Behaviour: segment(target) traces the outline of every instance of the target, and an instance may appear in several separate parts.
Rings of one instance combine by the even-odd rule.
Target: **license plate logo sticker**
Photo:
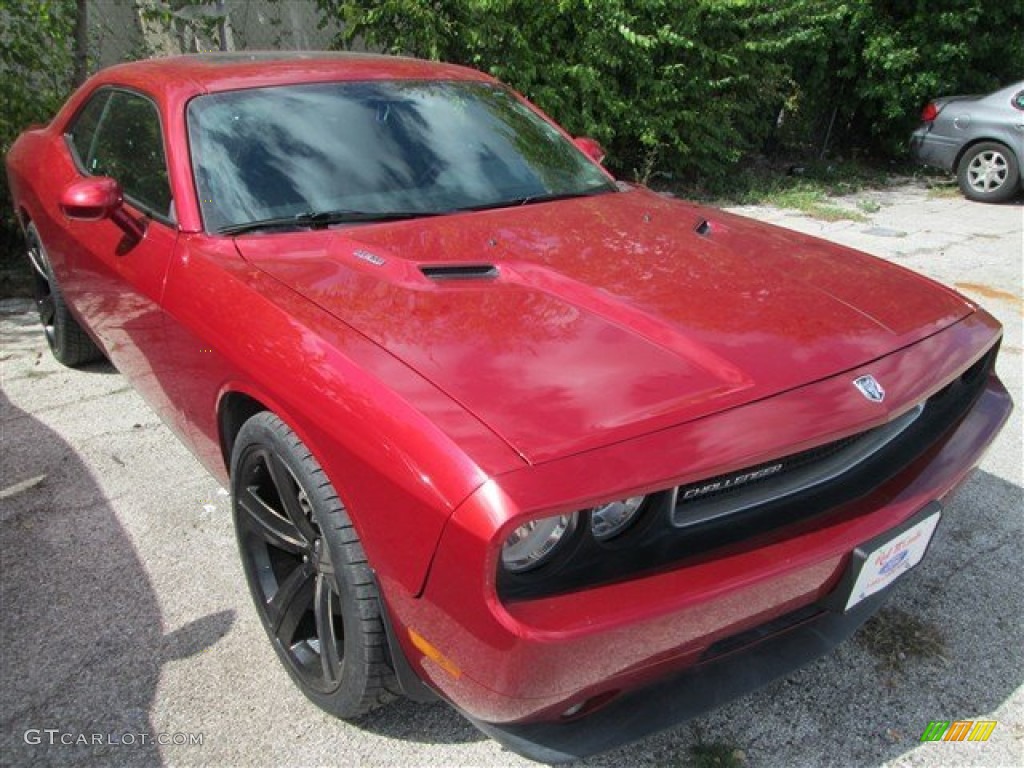
[[[853,586],[846,607],[847,611],[863,600],[885,588],[920,562],[924,555],[941,516],[941,512],[936,512],[909,529],[891,539],[868,554]]]

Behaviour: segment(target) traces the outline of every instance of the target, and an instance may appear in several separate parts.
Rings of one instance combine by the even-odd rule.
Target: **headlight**
[[[602,541],[610,539],[623,531],[633,521],[646,498],[645,496],[635,496],[601,505],[591,509],[591,529],[595,538]]]
[[[509,572],[519,573],[533,569],[549,559],[566,537],[575,527],[578,513],[532,520],[516,528],[506,540],[502,549],[502,563]]]

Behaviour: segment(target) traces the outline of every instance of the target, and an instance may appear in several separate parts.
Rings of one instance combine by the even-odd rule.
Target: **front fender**
[[[482,425],[419,376],[359,334],[240,258],[228,238],[186,237],[170,269],[164,295],[169,350],[179,371],[175,394],[194,454],[225,484],[228,478],[221,447],[218,407],[227,392],[241,392],[276,413],[300,437],[324,469],[348,509],[370,561],[384,584],[395,584],[412,594],[419,594],[443,526],[457,504],[495,472],[522,465],[522,460]]]

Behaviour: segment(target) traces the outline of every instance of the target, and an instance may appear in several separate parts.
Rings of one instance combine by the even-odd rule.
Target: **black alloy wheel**
[[[90,337],[81,327],[71,313],[64,300],[45,249],[34,224],[29,224],[26,230],[27,254],[32,269],[33,285],[33,295],[38,313],[50,350],[57,361],[71,368],[104,358],[103,354]]]
[[[395,698],[398,688],[388,661],[387,643],[377,589],[357,535],[345,509],[319,465],[297,436],[276,416],[266,411],[249,419],[238,433],[233,452],[231,477],[234,521],[244,570],[260,618],[280,659],[302,692],[323,709],[341,718],[355,718]]]

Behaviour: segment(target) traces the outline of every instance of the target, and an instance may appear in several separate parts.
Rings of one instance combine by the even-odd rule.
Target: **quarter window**
[[[93,153],[93,145],[97,130],[110,95],[110,91],[101,91],[92,98],[78,116],[67,135],[70,143],[75,152],[78,162],[81,167],[88,169],[88,159]]]
[[[171,216],[171,194],[158,113],[154,104],[140,95],[119,90],[97,93],[79,115],[67,135],[84,170],[89,175],[108,176],[118,181],[127,199],[150,213],[163,219]]]
[[[1014,107],[1020,110],[1024,110],[1024,91],[1020,91],[1013,97],[1012,103]]]

